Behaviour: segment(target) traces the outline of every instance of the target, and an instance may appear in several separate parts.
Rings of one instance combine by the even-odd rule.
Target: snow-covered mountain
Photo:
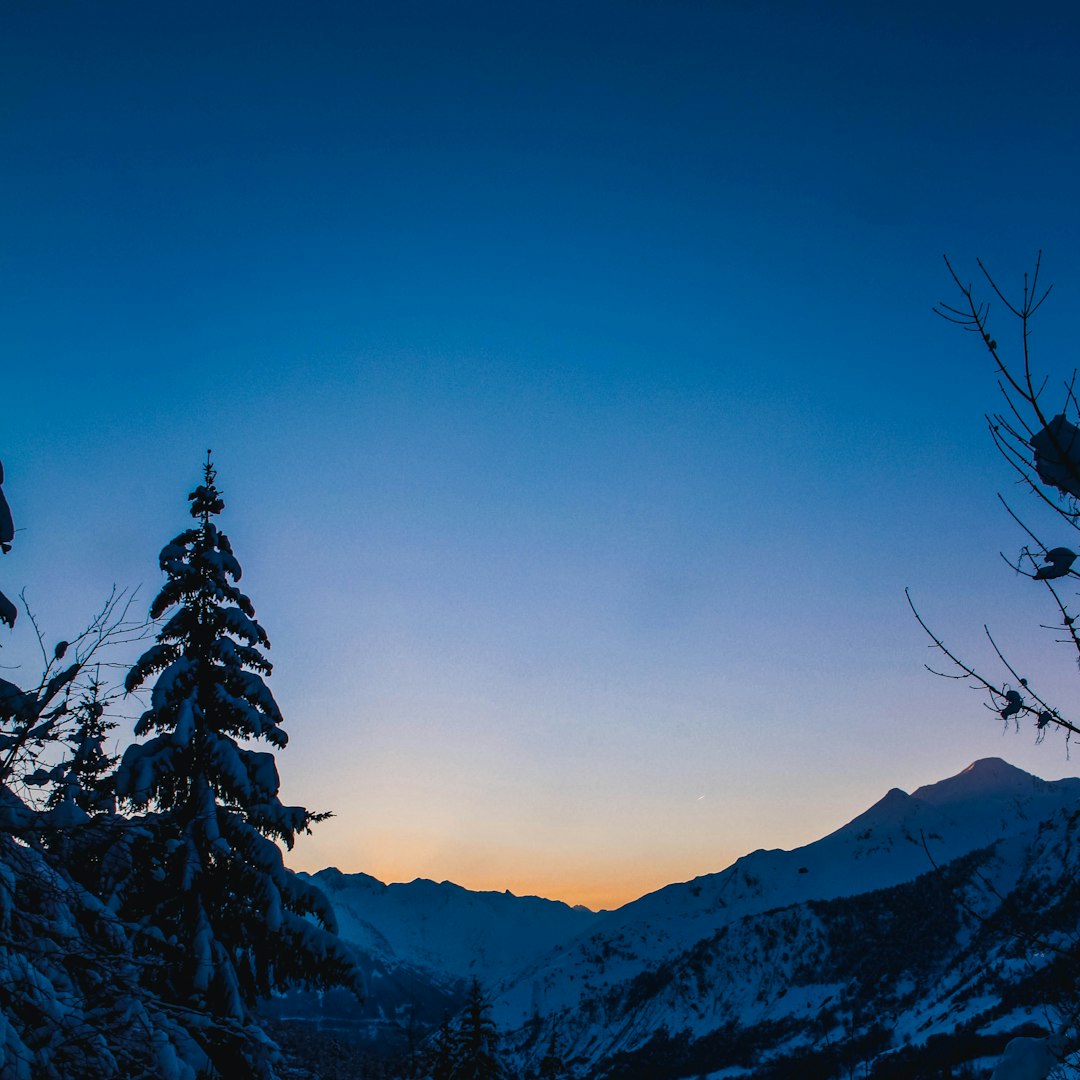
[[[1031,982],[1033,1005],[1041,1001],[1032,972],[1052,959],[1050,944],[1075,952],[1080,933],[1080,905],[1074,883],[1080,835],[1080,779],[1044,782],[995,758],[975,763],[959,775],[908,794],[895,789],[858,818],[823,839],[794,851],[755,851],[721,872],[664,888],[603,917],[593,929],[538,961],[496,997],[495,1020],[512,1038],[522,1069],[548,1047],[553,1031],[565,1057],[591,1078],[734,1076],[803,1075],[807,1056],[844,1052],[871,1057],[922,1045],[933,1035],[954,1033],[962,1020],[976,1024],[975,1034],[1001,1032],[1028,1019],[1021,993],[1015,1010],[1000,1013],[1000,978]],[[1031,937],[1045,931],[1052,939],[1032,947]]]
[[[471,892],[446,882],[385,885],[365,875],[326,870],[314,877],[337,911],[342,937],[353,943],[370,973],[369,1015],[430,1020],[436,1007],[453,1003],[464,979],[475,976],[494,996],[493,1015],[518,1076],[527,1077],[554,1042],[575,1076],[597,1080],[680,1080],[849,1075],[916,1078],[932,1067],[998,1055],[1008,1034],[1031,1022],[1047,1027],[1046,1005],[1056,992],[1080,1004],[1080,989],[1070,972],[1080,971],[1080,779],[1044,782],[997,759],[987,759],[948,779],[907,794],[895,788],[867,811],[825,838],[793,851],[759,850],[721,871],[661,889],[612,912],[594,913],[533,897]]]
[[[371,876],[328,868],[310,877],[326,895],[335,910],[341,938],[350,944],[364,978],[365,1000],[361,1007],[346,990],[315,994],[296,990],[265,1005],[264,1013],[273,1019],[303,1019],[325,1030],[344,1032],[380,1054],[402,1049],[463,1004],[470,980],[475,977],[488,990],[507,983],[551,950],[592,927],[601,916],[590,910],[536,897],[519,897],[507,892],[474,892],[452,883],[417,879],[409,883],[385,884]]]
[[[600,916],[591,910],[533,896],[522,897],[506,892],[473,892],[447,881],[439,883],[424,879],[389,885],[363,873],[345,874],[332,867],[313,876],[313,880],[331,901],[338,919],[340,936],[388,965],[404,965],[429,972],[433,978],[451,985],[477,977],[487,987],[501,984],[554,947],[592,927]]]

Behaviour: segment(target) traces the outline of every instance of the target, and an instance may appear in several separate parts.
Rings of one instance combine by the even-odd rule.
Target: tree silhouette
[[[499,1080],[505,1075],[496,1053],[498,1038],[494,1023],[490,1016],[490,1003],[483,994],[479,981],[473,978],[466,1003],[459,1017],[455,1043],[455,1060],[451,1080]]]
[[[946,258],[946,266],[962,298],[959,306],[942,303],[934,310],[944,318],[977,335],[993,359],[1005,408],[986,417],[992,441],[1021,483],[1049,513],[1055,535],[1062,529],[1080,532],[1080,406],[1076,394],[1076,371],[1057,388],[1035,373],[1030,349],[1031,321],[1052,290],[1039,287],[1041,252],[1031,275],[1025,274],[1020,302],[1010,302],[981,262],[977,263],[991,291],[1019,325],[1019,364],[1008,364],[995,334],[991,332],[989,304],[978,299],[972,284],[964,284]],[[916,607],[908,591],[908,601],[918,621],[951,666],[946,672],[927,665],[934,674],[967,682],[986,694],[988,707],[1005,723],[1019,727],[1021,719],[1033,719],[1038,742],[1051,730],[1062,730],[1068,739],[1080,732],[1080,716],[1070,714],[1047,698],[999,648],[988,626],[983,629],[1003,670],[998,678],[985,675],[947,646],[933,630]],[[1047,544],[999,494],[1003,507],[1028,537],[1016,560],[1008,560],[1013,570],[1031,579],[1047,591],[1056,620],[1051,628],[1080,661],[1080,633],[1071,599],[1064,594],[1064,585],[1080,576],[1072,567],[1078,554],[1057,537]],[[1071,542],[1080,549],[1080,536]]]
[[[566,1067],[558,1052],[557,1045],[556,1032],[553,1028],[551,1032],[547,1051],[539,1066],[539,1074],[540,1080],[561,1080],[568,1075]]]
[[[448,1014],[444,1014],[443,1019],[434,1037],[431,1054],[430,1071],[432,1080],[452,1080],[456,1057],[456,1045],[455,1034]]]
[[[209,453],[200,485],[188,496],[195,524],[165,545],[159,559],[167,580],[150,608],[153,619],[167,618],[155,641],[130,670],[125,685],[129,693],[155,675],[149,706],[136,724],[136,735],[152,737],[126,750],[116,777],[117,795],[130,807],[144,812],[123,880],[112,884],[125,912],[147,930],[147,939],[172,952],[172,961],[161,968],[165,993],[216,1016],[243,1023],[254,1000],[286,985],[358,985],[349,957],[330,931],[336,930],[332,909],[320,891],[285,868],[276,840],[291,848],[297,835],[325,816],[281,803],[274,754],[239,745],[260,740],[279,750],[287,744],[282,715],[263,678],[272,670],[263,652],[270,644],[250,601],[237,587],[242,572],[227,537],[213,522],[224,506]]]

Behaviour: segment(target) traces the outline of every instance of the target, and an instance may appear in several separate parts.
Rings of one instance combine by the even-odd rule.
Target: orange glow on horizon
[[[448,859],[415,860],[402,857],[379,859],[336,858],[320,861],[319,854],[304,859],[294,851],[286,861],[292,869],[315,873],[328,866],[334,866],[346,874],[362,872],[386,884],[407,883],[420,878],[441,882],[448,881],[474,892],[510,892],[517,896],[536,896],[594,910],[613,910],[667,885],[723,869],[735,859],[736,855],[712,867],[691,869],[675,863],[667,864],[652,861],[647,867],[628,865],[596,859],[582,864],[509,872],[492,865],[465,865],[474,860],[463,859],[453,868]]]

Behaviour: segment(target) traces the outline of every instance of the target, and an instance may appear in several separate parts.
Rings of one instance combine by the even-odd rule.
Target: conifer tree
[[[452,1027],[449,1015],[445,1014],[433,1042],[430,1072],[431,1080],[450,1080],[453,1076],[456,1052],[455,1034]]]
[[[40,821],[45,827],[41,834],[41,842],[59,868],[92,893],[98,896],[103,876],[103,861],[112,852],[119,852],[129,841],[126,831],[127,822],[115,813],[114,772],[117,758],[109,754],[104,745],[109,733],[117,724],[105,713],[111,696],[102,683],[99,671],[90,678],[70,711],[73,724],[64,737],[71,755],[50,769],[38,769],[26,782],[51,786]]]
[[[117,758],[108,754],[104,745],[110,731],[116,727],[116,722],[108,717],[105,710],[109,702],[109,695],[97,672],[71,709],[75,724],[66,739],[71,751],[71,756],[46,774],[53,786],[45,804],[50,810],[70,803],[88,814],[106,814],[115,811],[113,771]]]
[[[540,1080],[559,1080],[567,1076],[566,1066],[558,1052],[556,1034],[554,1028],[551,1033],[547,1052],[539,1065],[539,1074]]]
[[[188,497],[195,524],[165,546],[159,560],[167,580],[151,606],[151,618],[168,617],[153,644],[130,670],[124,687],[130,693],[155,675],[149,706],[136,724],[135,735],[152,737],[126,750],[116,777],[117,795],[135,810],[148,811],[139,822],[145,839],[133,852],[127,878],[116,891],[123,911],[140,922],[171,958],[164,966],[165,993],[214,1015],[243,1023],[254,1000],[289,985],[358,987],[358,975],[337,937],[333,912],[323,893],[285,868],[276,840],[291,848],[297,835],[325,816],[281,803],[275,756],[239,744],[261,739],[277,750],[287,745],[282,715],[263,678],[272,670],[263,652],[270,644],[250,601],[237,587],[242,572],[228,539],[213,522],[224,506],[209,453],[201,483]]]
[[[88,844],[88,810],[111,821],[111,794],[105,773],[110,764],[100,745],[110,722],[95,708],[105,697],[96,677],[75,710],[78,717],[72,761],[31,780],[27,771],[37,745],[56,741],[74,678],[96,649],[123,633],[125,608],[122,595],[110,597],[99,615],[73,643],[59,642],[37,687],[26,692],[0,679],[0,814],[0,1076],[7,1080],[36,1080],[40,1078],[155,1077],[172,1080],[211,1075],[214,1065],[205,1048],[209,1025],[194,1010],[177,1009],[147,990],[142,980],[147,967],[133,957],[132,930],[72,873],[75,851],[80,870],[91,870],[95,843]],[[47,812],[37,811],[10,787],[12,776],[26,783],[55,783]],[[10,512],[0,491],[0,555],[7,552],[13,532]],[[0,622],[14,624],[14,608],[0,595]],[[76,663],[60,668],[70,643]]]
[[[490,1016],[490,1004],[483,994],[479,981],[473,978],[466,1004],[460,1016],[457,1032],[456,1060],[452,1076],[454,1080],[500,1080],[504,1073],[496,1053],[498,1035],[493,1021]]]

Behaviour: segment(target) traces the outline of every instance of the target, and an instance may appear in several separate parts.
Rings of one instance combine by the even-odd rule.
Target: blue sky
[[[157,589],[156,551],[185,524],[185,496],[212,446],[246,584],[274,644],[274,687],[293,738],[280,763],[287,798],[338,812],[294,853],[294,866],[367,871],[388,880],[427,876],[607,905],[723,865],[753,847],[792,846],[835,828],[893,785],[913,789],[992,753],[1049,777],[1074,772],[1062,745],[1006,736],[975,695],[924,673],[925,643],[903,600],[909,585],[931,621],[976,656],[985,620],[1068,688],[1069,661],[1036,626],[1049,615],[998,558],[1023,542],[993,498],[1012,481],[988,444],[982,414],[997,405],[989,357],[929,310],[950,293],[942,252],[972,276],[979,255],[1012,287],[1041,248],[1056,293],[1036,324],[1036,360],[1056,379],[1075,363],[1069,314],[1079,293],[1076,14],[1064,3],[1025,16],[1012,7],[666,3],[567,4],[17,5],[4,14],[0,257],[7,491],[21,533],[1,569],[6,592],[25,587],[49,637],[69,636],[113,584]],[[4,663],[34,665],[25,623],[4,642]]]

